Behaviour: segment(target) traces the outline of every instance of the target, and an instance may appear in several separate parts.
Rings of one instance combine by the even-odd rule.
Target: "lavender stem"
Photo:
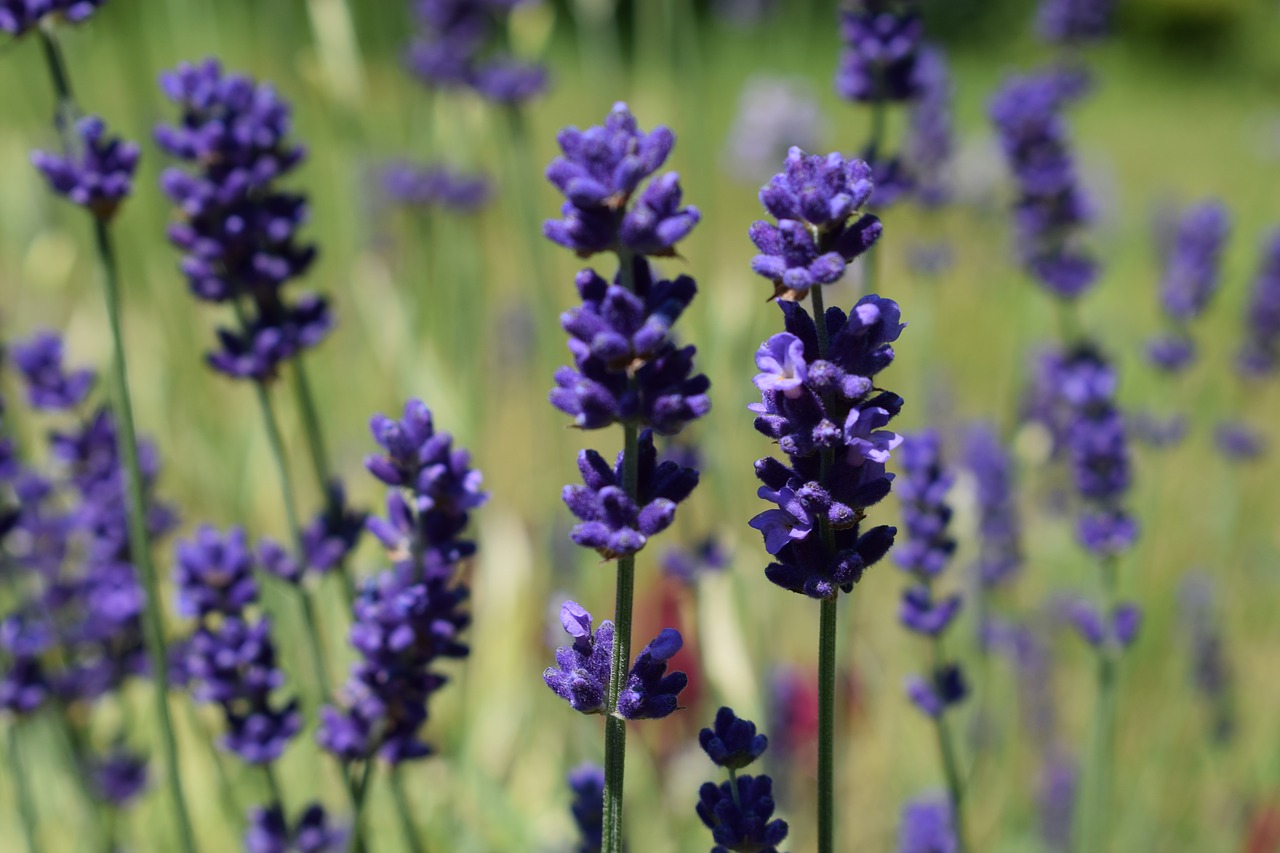
[[[1082,817],[1081,850],[1108,850],[1108,815],[1112,806],[1111,789],[1115,732],[1117,651],[1111,643],[1104,643],[1097,647],[1097,670],[1098,692],[1090,754],[1090,778],[1086,793],[1081,802]],[[1112,614],[1115,608],[1116,588],[1116,566],[1113,556],[1101,560],[1103,599],[1103,613]]]
[[[934,718],[939,749],[946,781],[953,822],[955,841],[955,853],[964,853],[968,848],[964,826],[963,812],[964,784],[960,771],[954,745],[945,714],[940,714]],[[944,660],[942,641],[939,635],[933,637],[933,650],[935,667]]]
[[[412,821],[408,799],[404,789],[401,769],[398,765],[392,767],[389,775],[394,798],[406,843],[411,853],[425,853],[425,849],[417,835],[416,829]]]
[[[27,847],[29,853],[40,853],[41,849],[37,839],[36,830],[38,822],[28,783],[28,779],[20,752],[21,748],[17,731],[18,719],[11,719],[8,723],[8,757],[17,797],[19,815]]]

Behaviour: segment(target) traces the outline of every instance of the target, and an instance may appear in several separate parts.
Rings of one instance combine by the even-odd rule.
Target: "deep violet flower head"
[[[808,82],[802,78],[791,78],[757,74],[747,79],[739,96],[736,116],[725,142],[727,167],[733,176],[745,182],[758,182],[767,179],[793,146],[806,150],[816,149],[824,135],[826,121],[822,110]]]
[[[903,329],[895,302],[870,294],[860,300],[849,315],[834,307],[825,312],[829,348],[825,358],[820,358],[816,324],[797,302],[779,301],[787,329],[764,343],[758,352],[755,382],[763,401],[752,405],[757,430],[778,442],[790,465],[769,457],[756,462],[756,474],[763,484],[757,494],[776,505],[751,519],[751,526],[762,532],[767,550],[778,560],[766,569],[766,577],[784,588],[822,600],[852,589],[866,568],[880,559],[893,543],[895,528],[881,526],[864,533],[860,528],[865,509],[888,495],[892,478],[884,466],[902,438],[884,428],[903,405],[897,395],[874,388],[873,377],[893,361],[892,345]],[[824,521],[832,528],[836,551],[830,554],[816,531]],[[823,449],[833,451],[833,464],[822,478],[820,461]]]
[[[461,638],[471,619],[463,608],[470,594],[466,584],[456,576],[459,565],[475,553],[475,543],[462,538],[469,521],[469,513],[488,499],[479,489],[482,474],[471,468],[469,452],[453,448],[451,435],[435,431],[432,413],[419,399],[407,401],[401,421],[378,415],[371,420],[372,436],[385,453],[365,459],[369,472],[390,488],[387,518],[370,518],[366,526],[386,547],[394,567],[368,579],[355,600],[350,640],[361,656],[351,669],[340,704],[323,707],[317,741],[342,761],[366,760],[376,754],[392,764],[425,757],[432,751],[419,732],[428,717],[428,699],[448,681],[437,668],[442,661],[465,657],[470,651]]]
[[[93,759],[88,770],[88,776],[94,796],[116,808],[124,808],[147,788],[147,762],[146,757],[122,747],[116,747],[104,755]]]
[[[865,103],[908,101],[918,96],[919,88],[916,66],[924,30],[924,23],[915,0],[849,0],[840,13],[840,34],[844,46],[835,79],[836,93],[849,100]]]
[[[169,230],[170,242],[184,253],[181,268],[194,295],[206,301],[239,303],[246,316],[239,328],[218,330],[220,347],[207,358],[213,368],[229,376],[262,382],[274,378],[280,364],[323,340],[333,323],[326,299],[307,294],[290,301],[285,298],[284,286],[307,271],[317,254],[314,246],[301,242],[297,233],[309,215],[306,197],[279,189],[276,182],[292,172],[306,156],[303,148],[287,140],[291,129],[290,106],[269,86],[242,75],[224,73],[218,61],[210,58],[196,65],[185,63],[160,77],[161,90],[180,108],[178,124],[157,126],[154,136],[160,148],[190,167],[165,169],[160,183],[179,211]]]
[[[380,172],[380,183],[384,194],[392,202],[409,208],[437,208],[460,214],[471,213],[485,206],[494,194],[493,186],[487,175],[461,173],[439,164],[421,165],[405,161],[398,161],[385,165]]]
[[[1198,317],[1208,306],[1218,287],[1221,257],[1230,229],[1229,213],[1220,202],[1209,201],[1186,208],[1176,222],[1164,262],[1160,296],[1162,307],[1169,318],[1176,323],[1184,323]]]
[[[614,628],[611,621],[606,620],[593,633],[591,614],[575,601],[565,601],[560,612],[560,622],[573,640],[572,645],[556,649],[557,668],[548,667],[543,674],[544,682],[559,696],[569,702],[573,709],[585,714],[602,714],[606,712]]]
[[[712,728],[703,728],[699,734],[699,743],[713,763],[728,769],[739,770],[750,764],[762,755],[769,745],[766,735],[757,734],[754,722],[740,718],[728,707],[721,707],[718,711]]]
[[[279,802],[267,807],[257,807],[250,810],[244,844],[247,853],[338,853],[346,848],[347,832],[330,826],[327,813],[319,803],[310,803],[298,818],[296,824],[290,827]]]
[[[562,153],[547,167],[546,178],[566,196],[561,219],[546,221],[543,234],[551,241],[573,250],[582,258],[604,251],[620,251],[636,255],[667,256],[676,254],[675,245],[690,233],[701,217],[696,207],[682,205],[682,192],[676,172],[667,172],[652,179],[636,199],[641,184],[663,165],[674,145],[675,135],[664,126],[647,133],[640,131],[626,104],[616,103],[603,126],[594,126],[585,131],[572,126],[561,131],[558,140]]]
[[[513,58],[500,48],[507,26],[507,18],[514,7],[522,4],[523,0],[417,0],[413,5],[418,26],[416,36],[407,53],[406,62],[410,70],[424,85],[434,88],[469,88],[497,104],[519,105],[541,94],[547,88],[548,74],[543,66]]]
[[[941,797],[920,797],[908,801],[903,807],[898,840],[897,853],[955,853],[958,849],[953,822],[952,810],[948,801]]]
[[[1109,34],[1111,18],[1116,4],[1115,0],[1041,0],[1036,15],[1036,32],[1041,39],[1052,44],[1078,44],[1098,41]]]
[[[72,131],[77,145],[75,149],[62,155],[39,151],[33,152],[32,163],[44,176],[55,193],[88,210],[100,220],[107,221],[113,218],[120,204],[130,193],[141,150],[136,144],[108,136],[104,120],[95,116],[86,116],[77,121]]]
[[[797,147],[790,148],[783,173],[776,174],[759,192],[760,202],[777,221],[777,225],[758,220],[751,227],[748,234],[760,253],[752,259],[752,270],[774,283],[776,297],[791,300],[802,299],[811,287],[838,281],[844,274],[847,264],[868,250],[878,239],[883,228],[876,217],[858,212],[870,201],[874,187],[871,167],[864,160],[846,160],[837,152],[825,156],[809,155]]]
[[[668,527],[673,521],[677,505],[688,497],[698,482],[698,472],[669,460],[658,462],[651,431],[645,430],[638,439],[638,472],[635,498],[630,497],[624,488],[623,477],[624,453],[619,453],[616,463],[612,468],[594,449],[580,451],[578,464],[584,484],[565,486],[562,495],[564,502],[580,521],[570,533],[575,544],[597,550],[606,560],[633,554],[642,549],[650,538]]]
[[[953,85],[945,56],[940,48],[929,46],[920,51],[915,71],[919,87],[919,98],[913,103],[910,113],[908,134],[904,148],[904,157],[914,178],[916,198],[923,206],[933,208],[945,203],[950,195],[948,169],[954,148],[952,111]],[[876,176],[877,196],[883,191],[883,181]]]
[[[679,632],[671,628],[664,628],[637,656],[618,696],[617,711],[620,716],[628,720],[664,718],[679,709],[678,695],[688,684],[687,674],[681,672],[667,672],[667,664],[683,646],[683,639]]]
[[[705,415],[711,409],[707,393],[710,384],[705,375],[693,373],[694,346],[677,347],[671,337],[671,326],[690,303],[697,286],[688,276],[679,276],[673,281],[656,279],[648,262],[639,256],[632,261],[631,287],[623,286],[621,273],[612,285],[590,270],[584,270],[575,279],[583,304],[561,315],[561,325],[570,336],[569,345],[575,365],[558,368],[549,401],[558,409],[574,417],[576,427],[595,430],[621,422],[637,423],[665,435],[677,433],[689,422]]]
[[[1056,70],[1012,78],[1004,83],[990,103],[988,110],[1018,189],[1013,209],[1016,243],[1021,261],[1026,270],[1054,295],[1064,299],[1075,299],[1088,289],[1098,276],[1097,264],[1082,245],[1082,230],[1092,217],[1089,202],[1079,184],[1070,150],[1066,125],[1061,115],[1062,107],[1080,94],[1077,80]]]
[[[203,618],[211,614],[240,615],[246,607],[258,601],[258,588],[254,575],[255,563],[243,529],[234,527],[225,534],[206,524],[198,530],[194,539],[181,541],[177,545],[174,577],[178,592],[178,612],[186,618]]]
[[[27,388],[27,401],[33,408],[52,411],[73,409],[86,399],[96,379],[96,373],[88,368],[68,371],[64,368],[64,348],[61,336],[51,331],[37,332],[29,341],[14,344],[10,350],[14,365],[22,376]]]
[[[917,708],[929,717],[938,718],[949,708],[960,703],[967,697],[969,690],[967,681],[959,667],[953,664],[942,664],[934,668],[928,677],[909,676],[905,684],[905,691],[908,697]]]
[[[579,843],[575,848],[575,853],[599,853],[603,842],[603,804],[605,780],[604,768],[596,764],[586,763],[569,772],[568,784],[573,794],[571,812],[580,835]]]
[[[0,0],[0,33],[4,33],[12,37],[21,37],[38,25],[47,17],[53,17],[73,23],[80,23],[88,19],[107,0]]]
[[[979,584],[986,589],[991,589],[1008,583],[1020,570],[1022,563],[1022,550],[1020,542],[1020,523],[1013,462],[1007,450],[1001,443],[994,428],[987,424],[978,424],[970,430],[967,437],[965,455],[974,478],[978,513],[979,554],[974,568]]]
[[[1256,377],[1275,372],[1280,365],[1280,228],[1267,238],[1244,320],[1245,331],[1243,344],[1237,358],[1238,369],[1247,377]]]
[[[926,431],[904,439],[898,456],[904,475],[898,482],[898,496],[902,505],[906,537],[894,551],[894,560],[902,568],[927,581],[938,576],[945,568],[956,548],[956,541],[948,530],[953,511],[945,498],[954,482],[954,476],[942,467],[940,439],[935,431]]]
[[[711,831],[715,845],[711,853],[728,853],[733,850],[742,853],[778,853],[778,845],[784,841],[789,830],[785,820],[772,819],[775,807],[772,790],[773,782],[768,775],[739,775],[732,780],[721,783],[707,782],[701,786],[696,811],[703,822]],[[731,785],[736,785],[737,795],[736,799]]]

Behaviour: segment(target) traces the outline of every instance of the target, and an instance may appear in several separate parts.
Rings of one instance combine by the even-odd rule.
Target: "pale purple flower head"
[[[543,674],[544,682],[559,696],[567,701],[574,710],[586,714],[606,714],[614,630],[613,623],[606,619],[593,634],[591,614],[577,602],[567,601],[561,607],[560,622],[573,641],[571,645],[556,650],[557,668],[548,667]]]
[[[897,853],[956,853],[958,848],[950,803],[943,797],[919,797],[906,803],[902,811]]]
[[[26,383],[28,403],[34,408],[48,410],[72,410],[86,399],[97,376],[91,369],[64,370],[64,348],[61,336],[51,331],[37,332],[29,341],[13,344],[11,351],[13,362]]]

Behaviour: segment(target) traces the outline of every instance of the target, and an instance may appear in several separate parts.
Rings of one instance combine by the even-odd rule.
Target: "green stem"
[[[114,355],[112,362],[113,388],[120,429],[118,441],[126,476],[130,554],[141,575],[146,593],[145,616],[145,637],[150,665],[156,714],[159,723],[166,769],[166,779],[180,836],[181,849],[189,853],[197,849],[182,786],[177,743],[167,698],[168,686],[168,669],[158,577],[152,558],[146,522],[146,504],[128,381],[121,316],[119,276],[113,246],[106,222],[95,219],[96,247],[103,272],[104,294],[112,335]]]
[[[629,666],[634,588],[635,556],[627,555],[618,559],[615,607],[615,626],[605,728],[605,780],[602,853],[623,853],[623,795],[626,747],[626,721],[616,714],[617,701]],[[628,422],[624,427],[623,488],[633,499],[637,492],[638,470],[638,426]]]
[[[38,825],[38,820],[21,754],[21,747],[17,729],[19,723],[16,718],[8,721],[8,755],[18,802],[19,816],[26,842],[28,853],[40,853],[40,846],[37,839],[36,829]]]
[[[834,817],[835,811],[834,744],[837,640],[837,591],[833,596],[820,602],[818,677],[818,757],[817,832],[819,853],[832,853],[835,849]],[[809,290],[816,327],[820,357],[825,357],[829,347],[829,334],[825,321],[824,299],[821,285]],[[828,554],[835,552],[834,532],[825,518],[819,518],[819,533]],[[819,481],[826,483],[834,458],[833,450],[825,449],[821,452]]]
[[[402,772],[400,766],[396,765],[391,768],[390,775],[390,780],[398,814],[407,845],[412,853],[425,853],[425,848],[419,838],[411,817],[410,805],[404,789]]]
[[[1104,853],[1109,849],[1109,827],[1108,816],[1113,808],[1111,789],[1114,760],[1113,756],[1115,735],[1117,663],[1117,648],[1108,641],[1097,648],[1097,671],[1098,693],[1090,754],[1090,780],[1081,804],[1082,816],[1081,851]],[[1105,558],[1101,564],[1104,620],[1110,620],[1114,610],[1116,593],[1116,567],[1114,558]]]
[[[375,761],[371,758],[364,761],[364,766],[358,780],[353,778],[349,791],[349,797],[352,804],[352,832],[349,841],[348,850],[362,851],[364,847],[362,831],[362,821],[365,798]]]
[[[72,135],[72,122],[79,112],[71,87],[70,80],[60,46],[52,32],[41,25],[38,30],[45,60],[56,95],[56,103],[54,121],[62,142],[65,153],[70,153],[74,148],[76,143]]]
[[[956,846],[956,853],[964,853],[968,848],[964,826],[963,812],[964,786],[955,749],[945,713],[934,718],[939,750],[947,786],[949,803],[951,808]],[[941,637],[934,636],[933,641],[934,662],[935,667],[940,664],[943,658]]]

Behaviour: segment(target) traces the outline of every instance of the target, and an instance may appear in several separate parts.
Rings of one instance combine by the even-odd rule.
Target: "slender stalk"
[[[939,750],[946,782],[953,823],[955,840],[955,853],[964,853],[968,849],[963,816],[964,784],[945,712],[934,718]],[[933,639],[933,654],[935,667],[940,664],[943,658],[942,639],[936,635]]]
[[[104,294],[112,334],[114,354],[112,368],[114,397],[120,430],[118,438],[120,451],[125,464],[130,554],[141,575],[146,593],[144,631],[151,671],[156,717],[159,724],[166,769],[166,781],[179,831],[181,850],[191,853],[196,847],[181,780],[178,748],[167,698],[168,686],[168,666],[158,577],[152,558],[146,522],[146,504],[139,461],[123,341],[118,270],[112,242],[105,221],[95,220],[96,247],[103,272]]]
[[[1097,649],[1097,671],[1098,693],[1090,752],[1090,779],[1081,803],[1082,815],[1081,851],[1098,851],[1102,853],[1109,849],[1109,826],[1108,817],[1113,805],[1111,796],[1116,713],[1117,649],[1109,643],[1105,643]],[[1106,558],[1101,562],[1104,619],[1109,619],[1114,607],[1116,592],[1116,567],[1114,558]]]
[[[615,627],[607,708],[609,712],[605,722],[605,780],[602,853],[621,853],[623,849],[623,797],[626,739],[626,721],[616,714],[617,701],[629,666],[634,588],[635,556],[627,555],[618,559],[615,607]],[[624,429],[623,488],[633,499],[637,493],[638,470],[638,426],[629,422]]]
[[[38,820],[29,785],[29,781],[22,758],[18,734],[18,721],[15,717],[8,722],[8,757],[17,799],[19,816],[27,847],[28,853],[40,853],[41,849],[36,832]]]
[[[45,60],[57,100],[54,117],[55,126],[59,133],[65,152],[69,153],[74,148],[74,141],[71,134],[71,124],[78,111],[60,46],[51,31],[42,26],[38,30]]]
[[[391,768],[390,781],[402,829],[408,847],[412,853],[425,853],[425,848],[418,836],[417,831],[412,821],[410,805],[403,784],[403,777],[400,766],[397,765]]]
[[[348,846],[348,850],[359,851],[364,849],[362,830],[362,822],[365,799],[375,761],[371,758],[365,761],[359,778],[352,777],[349,789],[349,797],[352,804],[352,831]]]

